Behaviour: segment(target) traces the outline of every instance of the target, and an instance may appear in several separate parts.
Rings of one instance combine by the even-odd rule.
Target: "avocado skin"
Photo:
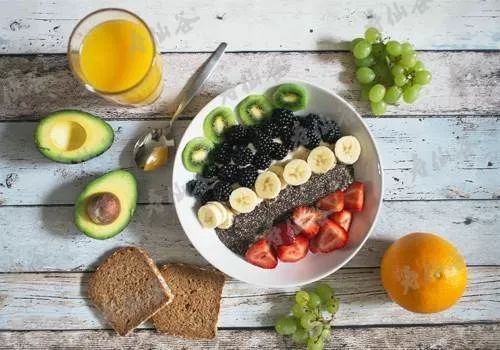
[[[59,163],[70,164],[78,164],[101,155],[110,148],[114,141],[114,132],[111,126],[101,118],[83,111],[72,109],[64,109],[49,114],[41,119],[36,128],[33,136],[35,144],[40,153],[49,159]],[[98,125],[99,131],[104,135],[105,141],[104,143],[98,145],[94,145],[86,152],[82,152],[70,155],[63,151],[58,154],[48,147],[44,141],[46,136],[44,132],[44,126],[54,118],[60,118],[68,115],[76,116],[79,118],[86,118],[93,121],[93,124]]]

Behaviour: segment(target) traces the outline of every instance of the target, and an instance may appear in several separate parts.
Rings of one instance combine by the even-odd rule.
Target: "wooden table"
[[[176,133],[180,136],[194,114],[214,96],[243,81],[262,82],[283,77],[296,77],[326,86],[347,99],[361,112],[377,140],[383,159],[386,187],[381,217],[370,240],[348,265],[326,279],[334,285],[342,302],[329,348],[446,349],[478,348],[489,349],[500,348],[500,208],[500,1],[454,0],[354,1],[343,0],[229,1],[194,0],[176,1],[106,1],[30,0],[20,2],[0,1],[0,272],[0,348],[62,348],[247,349],[283,349],[292,347],[271,329],[275,317],[288,309],[294,289],[260,288],[229,279],[224,289],[218,339],[210,342],[195,342],[157,335],[148,323],[128,337],[117,337],[89,303],[86,294],[87,279],[102,257],[115,247],[132,244],[144,246],[159,263],[170,261],[206,263],[191,246],[178,223],[172,204],[171,168],[147,175],[134,170],[131,155],[133,141],[148,127],[162,124],[163,111],[173,109],[173,100],[189,76],[221,41],[228,41],[229,50],[218,69],[180,121]],[[139,13],[157,33],[166,72],[164,96],[159,104],[144,108],[125,108],[111,104],[88,92],[71,76],[64,53],[69,33],[79,18],[100,7],[123,7]],[[471,275],[466,293],[455,307],[442,313],[424,316],[407,312],[390,301],[380,285],[378,268],[381,255],[391,240],[416,230],[437,232],[454,243],[465,256]],[[361,34],[367,25],[375,25],[398,40],[410,39],[433,74],[433,81],[416,104],[390,108],[384,118],[373,118],[365,102],[359,102],[359,87],[353,78],[353,65],[345,41]],[[73,203],[80,190],[97,175],[118,167],[133,169],[140,184],[139,204],[133,221],[121,235],[106,241],[95,241],[78,232],[72,223]],[[108,119],[116,132],[116,141],[108,152],[83,164],[61,165],[43,158],[34,147],[33,133],[37,120],[48,112],[67,107],[85,110]]]

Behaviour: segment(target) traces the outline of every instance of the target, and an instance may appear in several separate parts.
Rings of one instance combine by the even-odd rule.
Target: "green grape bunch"
[[[393,40],[384,41],[380,33],[377,29],[371,27],[366,30],[363,38],[355,38],[351,43],[351,51],[355,60],[357,81],[361,84],[361,98],[370,101],[371,110],[374,115],[381,116],[386,112],[388,104],[396,105],[402,97],[404,102],[411,104],[417,100],[423,86],[429,84],[431,80],[431,73],[425,67],[422,61],[418,60],[417,54],[410,43],[403,43]]]
[[[331,332],[331,325],[333,318],[339,307],[339,303],[334,291],[327,283],[320,283],[311,291],[299,290],[295,295],[295,302],[291,309],[291,313],[279,318],[275,324],[275,329],[278,334],[286,336],[290,336],[295,343],[307,346],[307,350],[322,350],[326,341],[330,338]]]

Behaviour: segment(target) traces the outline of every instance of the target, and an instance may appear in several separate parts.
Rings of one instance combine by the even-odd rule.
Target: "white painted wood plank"
[[[238,349],[245,350],[263,349],[278,350],[295,348],[289,338],[277,335],[275,330],[220,330],[217,339],[210,341],[193,341],[159,334],[152,330],[140,330],[127,337],[119,337],[111,331],[60,331],[0,332],[0,348],[11,349],[25,349],[29,350],[68,347],[75,349],[130,349],[145,348],[169,350],[185,349],[196,350],[205,350],[209,349],[228,350]],[[449,350],[476,349],[496,349],[500,347],[500,340],[497,335],[500,331],[500,324],[468,324],[466,325],[448,325],[427,327],[423,326],[364,328],[335,328],[332,333],[332,337],[329,342],[325,344],[325,349],[338,349],[351,350],[366,349],[445,349]]]
[[[0,247],[2,251],[0,258],[0,272],[73,271],[85,271],[94,270],[98,265],[101,258],[117,247],[127,245],[138,245],[144,247],[157,262],[179,261],[191,263],[207,264],[191,245],[179,223],[173,205],[140,205],[130,225],[120,235],[105,241],[94,240],[78,232],[73,223],[73,207],[0,207]],[[366,244],[347,266],[352,267],[370,267],[379,266],[382,255],[392,241],[411,231],[436,232],[452,242],[461,252],[469,265],[499,265],[500,242],[498,238],[498,224],[500,220],[500,201],[434,201],[384,202],[380,218],[371,237]]]
[[[431,324],[487,321],[492,322],[500,322],[500,281],[498,277],[500,267],[471,267],[469,284],[465,294],[454,307],[441,313],[425,315],[408,312],[390,301],[380,283],[379,270],[375,268],[359,269],[342,269],[325,280],[334,285],[341,304],[335,322],[337,326],[385,325],[406,324]],[[109,328],[91,305],[86,295],[87,282],[90,274],[74,273],[22,274],[0,274],[0,294],[3,298],[0,311],[0,330],[28,330],[47,329],[60,330]],[[229,279],[224,287],[219,326],[235,328],[271,326],[277,317],[289,311],[293,301],[294,288],[280,289],[260,288]],[[146,323],[147,329],[152,326]]]
[[[190,76],[208,56],[207,54],[163,54],[165,73],[165,89],[159,102],[149,107],[131,109],[115,105],[85,90],[72,76],[68,68],[65,56],[58,55],[42,56],[4,56],[0,58],[0,119],[33,119],[58,109],[71,107],[80,108],[107,118],[122,118],[161,117],[166,110],[171,111],[177,107],[173,102]],[[287,77],[304,79],[331,89],[351,103],[364,115],[371,115],[367,101],[360,101],[359,85],[354,78],[353,57],[347,52],[293,53],[270,52],[266,53],[250,53],[226,54],[214,74],[186,110],[186,115],[194,115],[215,96],[236,85],[247,81],[256,82],[275,82],[277,78]],[[476,115],[497,114],[500,109],[498,74],[500,56],[499,52],[421,52],[421,58],[433,75],[433,82],[424,89],[419,100],[410,106],[402,102],[398,107],[389,107],[386,115]]]
[[[31,0],[16,2],[3,0],[0,18],[0,53],[64,53],[69,35],[78,20],[90,12],[103,7],[117,7],[130,9],[144,18],[156,33],[162,51],[211,51],[222,41],[227,41],[233,51],[346,49],[344,42],[362,34],[367,26],[373,25],[399,40],[410,40],[420,49],[498,49],[500,33],[498,23],[500,7],[498,1],[463,0],[459,2],[448,0],[441,1],[389,0],[380,1],[316,0],[306,2],[295,0],[236,2],[228,0],[214,2],[209,0],[166,1],[154,0],[139,2],[131,0],[85,1],[76,6],[70,0],[42,1]]]
[[[497,180],[500,176],[500,127],[499,118],[484,118],[376,118],[365,119],[376,138],[381,152],[386,180],[384,198],[388,200],[483,199],[494,199],[500,197],[500,184]],[[38,153],[32,140],[35,122],[6,122],[0,124],[0,205],[71,204],[89,180],[100,174],[119,167],[131,169],[137,176],[139,183],[139,202],[144,203],[172,202],[172,193],[178,193],[184,184],[179,182],[172,191],[171,176],[171,166],[153,173],[145,173],[135,170],[132,155],[133,144],[148,126],[161,125],[161,121],[112,121],[112,125],[116,133],[116,140],[112,147],[101,156],[81,164],[68,165],[51,162]],[[189,121],[178,121],[176,135],[178,140]]]

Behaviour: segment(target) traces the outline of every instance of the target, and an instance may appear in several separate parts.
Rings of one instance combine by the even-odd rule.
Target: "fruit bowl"
[[[280,82],[270,81],[257,86],[251,83],[245,83],[228,90],[216,97],[201,110],[189,125],[178,145],[174,163],[173,175],[174,203],[179,220],[187,236],[195,248],[208,262],[221,271],[234,278],[252,284],[273,287],[287,287],[303,285],[324,278],[342,267],[358,252],[369,236],[376,222],[382,201],[383,187],[383,173],[378,150],[374,138],[360,116],[351,105],[334,93],[326,89],[305,81],[288,79]],[[269,94],[273,88],[282,83],[294,83],[302,85],[309,93],[309,102],[307,108],[296,113],[300,114],[315,113],[327,117],[334,118],[343,133],[355,136],[360,142],[362,151],[359,159],[354,165],[354,177],[365,184],[365,202],[364,209],[354,217],[349,233],[349,240],[343,248],[328,254],[309,254],[298,263],[280,263],[275,269],[265,269],[252,265],[226,247],[218,237],[213,229],[203,228],[197,219],[195,198],[190,196],[186,190],[186,183],[194,177],[183,165],[182,151],[189,140],[202,135],[204,118],[217,106],[227,106],[234,109],[241,100],[251,94]]]

